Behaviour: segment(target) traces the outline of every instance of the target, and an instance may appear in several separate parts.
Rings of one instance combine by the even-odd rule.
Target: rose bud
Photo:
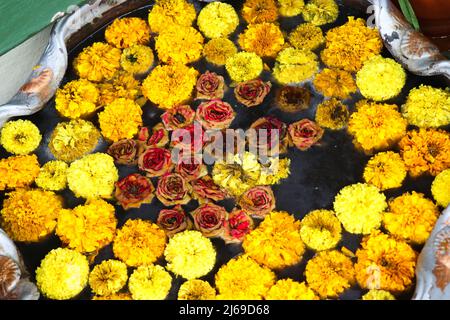
[[[252,80],[238,84],[234,91],[236,99],[245,106],[250,107],[257,106],[261,104],[269,93],[271,89],[272,85],[270,82],[265,82],[259,79],[254,79],[256,80]]]
[[[226,210],[223,207],[210,203],[200,205],[195,211],[190,214],[193,216],[195,228],[199,231],[206,237],[210,238],[214,237],[218,237],[222,235],[224,230],[223,224],[227,218],[228,214]]]
[[[175,168],[175,172],[179,173],[188,182],[199,179],[204,176],[208,173],[207,167],[203,164],[201,159],[196,158],[195,156],[185,157],[182,156],[179,160]]]
[[[157,198],[166,206],[179,205],[184,205],[188,203],[191,199],[189,195],[190,187],[189,185],[181,175],[177,173],[168,173],[163,176],[159,179],[157,188],[156,193]]]
[[[296,147],[302,151],[304,151],[308,149],[318,142],[322,137],[324,133],[324,130],[314,122],[308,119],[304,119],[290,125],[288,129],[291,139],[291,140]]]
[[[288,112],[296,112],[308,109],[309,105],[310,105],[311,95],[310,91],[307,88],[294,86],[286,86],[278,90],[276,99],[277,103],[281,110]]]
[[[206,71],[206,73],[202,74],[199,78],[197,82],[196,89],[197,93],[196,100],[201,99],[209,100],[218,99],[222,99],[224,95],[225,88],[224,79],[223,77],[213,72]]]
[[[147,177],[158,177],[163,175],[171,171],[173,167],[171,156],[171,152],[169,150],[162,148],[148,148],[141,154],[138,160],[139,169],[147,172]]]
[[[107,153],[112,156],[117,164],[128,165],[135,165],[137,161],[137,156],[139,147],[137,141],[130,139],[125,139],[114,143],[108,148]]]
[[[192,182],[193,195],[194,199],[198,200],[201,203],[212,201],[221,201],[231,197],[228,192],[227,192],[216,184],[214,183],[213,179],[209,176],[205,176],[201,178]]]
[[[246,235],[253,229],[254,225],[252,218],[243,210],[238,209],[234,209],[229,215],[228,219],[224,221],[224,232],[222,237],[227,244],[234,243],[241,243]]]
[[[263,218],[272,211],[275,207],[275,198],[273,192],[271,188],[267,186],[257,186],[246,191],[240,198],[238,203],[241,208],[256,218]]]
[[[153,185],[149,178],[146,177],[139,174],[132,174],[122,179],[115,184],[115,197],[122,207],[126,210],[133,208],[139,208],[143,204],[151,203],[154,197],[154,192],[155,190]]]
[[[172,209],[165,209],[160,211],[157,221],[157,225],[166,232],[166,236],[170,237],[177,233],[187,230],[192,228],[192,223],[179,204]]]
[[[170,131],[178,129],[184,128],[192,124],[195,118],[195,112],[190,106],[186,105],[181,105],[173,108],[165,112],[161,117],[161,119],[166,129]]]
[[[264,154],[263,150],[267,152],[267,156],[275,156],[279,154],[287,153],[287,148],[289,143],[287,125],[283,122],[276,118],[272,116],[266,116],[268,117],[263,117],[257,120],[252,124],[250,128],[256,130],[256,134],[258,135],[258,150],[260,154]],[[265,132],[261,130],[266,130],[267,137],[266,140],[262,140],[261,137]],[[271,136],[275,130],[278,135],[278,137]],[[275,151],[275,149],[278,145],[278,152]],[[255,143],[254,141],[250,141],[250,143]]]
[[[220,130],[228,128],[234,119],[235,117],[235,113],[231,105],[218,99],[202,103],[197,109],[196,116],[196,120],[200,122],[204,129],[218,129]]]

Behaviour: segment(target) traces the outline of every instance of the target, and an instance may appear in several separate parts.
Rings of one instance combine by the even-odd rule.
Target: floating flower
[[[168,27],[184,26],[188,27],[192,25],[192,24],[196,18],[196,11],[194,5],[185,0],[158,0],[152,8],[149,15],[148,19],[150,27],[152,32],[158,33],[164,30]]]
[[[305,5],[304,0],[278,0],[279,12],[281,16],[287,17],[291,17],[296,16],[300,14],[304,8]]]
[[[281,279],[276,282],[274,286],[272,286],[265,297],[266,300],[319,300],[314,291],[307,286],[304,282],[299,283],[290,279]]]
[[[301,222],[300,236],[303,241],[308,247],[316,251],[321,251],[335,248],[341,239],[342,228],[340,222],[333,211],[327,210],[314,210],[306,215]]]
[[[202,163],[202,160],[197,158],[194,156],[185,157],[187,156],[182,156],[182,158],[178,160],[178,163],[175,168],[175,172],[179,173],[187,182],[190,182],[198,179],[208,174],[208,171],[206,165]]]
[[[315,88],[326,97],[334,97],[340,99],[347,99],[351,97],[351,94],[356,93],[357,89],[356,83],[353,78],[352,74],[346,71],[337,69],[332,69],[324,68],[320,73],[316,75],[313,83]]]
[[[147,204],[151,203],[154,197],[154,193],[155,189],[150,179],[146,177],[139,174],[132,174],[120,180],[116,184],[115,193],[115,197],[122,207],[126,210],[133,208],[140,208],[142,204]]]
[[[216,205],[212,203],[206,203],[201,205],[195,210],[191,214],[193,218],[195,228],[201,232],[204,236],[209,238],[218,237],[222,235],[224,231],[224,223],[228,216],[227,211],[223,207]]]
[[[174,149],[171,151],[174,152],[179,151],[179,154],[185,152],[196,154],[200,152],[207,141],[207,138],[205,132],[200,124],[195,120],[194,123],[187,126],[183,128],[176,129],[172,132],[171,139],[171,145]]]
[[[211,286],[208,282],[196,279],[192,279],[185,282],[181,285],[178,294],[178,300],[215,300],[216,296],[216,291]]]
[[[318,125],[322,127],[334,130],[339,130],[343,128],[347,125],[350,115],[348,108],[340,101],[334,98],[330,99],[331,100],[326,100],[317,106],[316,114],[315,119]]]
[[[337,3],[333,0],[310,0],[306,5],[303,11],[302,10],[303,17],[305,21],[310,22],[315,25],[322,25],[334,22],[337,18],[339,14],[339,9]]]
[[[406,177],[407,173],[406,167],[400,155],[390,151],[388,152],[382,152],[377,154],[369,160],[364,170],[364,174],[363,176],[366,183],[371,184],[383,191],[386,190],[401,187],[403,182]]]
[[[259,79],[247,81],[238,84],[234,90],[234,92],[236,99],[247,107],[253,107],[262,104],[265,98],[269,93],[271,89],[272,85],[269,81],[265,82]]]
[[[275,22],[278,18],[278,9],[275,0],[246,0],[243,5],[241,13],[246,22],[250,24],[255,24],[267,22]]]
[[[206,43],[203,50],[203,54],[207,61],[215,65],[222,66],[226,64],[227,59],[237,53],[237,49],[233,42],[226,38],[216,38],[211,40],[207,43]]]
[[[157,188],[156,193],[157,198],[166,206],[176,205],[178,204],[183,205],[188,203],[191,199],[189,195],[189,186],[185,179],[181,175],[177,173],[167,173],[159,179]]]
[[[0,144],[2,145],[7,152],[18,155],[26,155],[32,152],[37,149],[42,139],[42,137],[39,131],[38,127],[28,120],[22,120],[20,119],[15,121],[10,121],[5,124],[1,130]]]
[[[225,88],[224,79],[223,77],[218,75],[214,72],[206,71],[206,73],[202,74],[199,78],[197,82],[196,89],[197,94],[196,99],[206,99],[204,100],[222,99],[224,96],[224,92]]]
[[[395,298],[390,292],[383,290],[372,289],[362,296],[362,300],[395,300]]]
[[[120,49],[128,48],[134,45],[147,45],[150,40],[150,29],[146,21],[140,18],[134,17],[127,17],[123,18],[115,19],[112,24],[107,27],[105,31],[105,38],[108,43]]]
[[[56,160],[54,161],[50,161],[45,164],[40,170],[39,174],[36,179],[36,185],[40,188],[51,191],[60,191],[66,188],[67,184],[67,174],[68,166],[65,162]]]
[[[203,8],[198,15],[197,24],[200,30],[206,37],[211,38],[227,37],[229,34],[233,33],[239,24],[239,18],[237,14],[232,5],[226,3],[220,2],[214,2],[210,3]]]
[[[138,141],[147,146],[158,148],[163,148],[170,142],[169,136],[169,132],[165,128],[163,123],[159,123],[150,130],[146,127],[141,128],[138,134]]]
[[[284,43],[285,43],[283,34],[278,26],[272,23],[265,22],[258,24],[250,24],[244,32],[240,34],[238,42],[242,49],[248,52],[252,52],[256,53],[259,57],[275,57],[282,48],[283,50]]]
[[[209,273],[214,267],[216,260],[216,252],[211,241],[199,232],[195,231],[185,231],[175,235],[170,239],[168,244],[164,253],[167,264],[166,268],[175,274],[189,280],[199,278]]]
[[[61,89],[57,89],[55,100],[55,107],[59,114],[65,118],[76,119],[82,117],[86,117],[94,113],[97,107],[99,96],[99,92],[96,85],[85,79],[80,79],[69,82]]]
[[[254,53],[250,52],[240,52],[226,59],[226,69],[232,80],[238,83],[254,79],[260,75],[263,70],[263,61],[259,56]]]
[[[375,186],[359,183],[357,183],[343,188],[336,197],[334,201],[334,209],[338,218],[348,232],[356,234],[368,234],[380,227],[382,219],[382,214],[387,207],[386,198]]]
[[[249,128],[256,130],[257,137],[249,137],[249,143],[254,145],[256,143],[260,155],[266,154],[269,156],[277,156],[275,155],[286,153],[289,142],[288,129],[287,125],[283,122],[276,118],[272,116],[268,116],[257,119]],[[257,139],[257,142],[253,140],[251,139]]]
[[[152,49],[149,47],[141,45],[133,45],[123,51],[121,57],[121,67],[127,72],[133,75],[142,75],[148,72],[152,66],[154,62],[154,55]]]
[[[115,294],[124,287],[128,279],[127,265],[122,262],[115,260],[106,260],[99,264],[94,267],[89,276],[89,284],[93,292],[98,295],[103,296],[107,296]]]
[[[35,180],[38,176],[40,172],[40,168],[37,156],[33,154],[28,156],[14,156],[2,159],[0,159],[0,191],[3,191],[9,189],[21,188],[30,186]]]
[[[172,285],[172,278],[168,272],[164,270],[164,268],[158,265],[139,266],[132,274],[130,277],[128,286],[134,300],[163,300],[167,297]]]
[[[438,205],[445,208],[450,204],[450,169],[447,169],[438,174],[434,180],[431,187],[431,191],[434,198]]]
[[[325,42],[325,38],[321,29],[317,26],[311,23],[304,23],[297,26],[289,35],[289,43],[297,49],[301,49],[314,50],[316,49]]]
[[[223,224],[224,230],[222,237],[226,244],[235,243],[242,243],[246,235],[253,229],[254,225],[252,218],[243,210],[235,209],[229,214],[228,219],[226,219]]]
[[[145,103],[144,99],[142,98],[142,94],[140,81],[136,80],[132,74],[124,71],[119,71],[113,78],[110,82],[102,83],[98,84],[98,89],[100,90],[99,105],[103,107],[113,103],[117,99],[123,98],[125,99],[132,100],[141,105]]]
[[[303,82],[311,77],[318,72],[319,66],[318,57],[311,51],[300,49],[290,48],[286,48],[279,53],[276,59],[275,67],[273,69],[273,75],[279,83],[287,85],[290,84]]]
[[[186,105],[180,105],[168,110],[163,114],[161,115],[161,119],[166,129],[170,131],[184,128],[189,125],[193,124],[195,117],[195,111],[192,110],[190,106]]]
[[[308,109],[310,105],[311,97],[311,93],[308,89],[304,87],[294,86],[284,86],[278,90],[276,100],[279,107],[282,111],[287,112],[292,112],[292,113]]]
[[[263,218],[275,209],[275,197],[271,188],[267,186],[257,186],[246,191],[240,198],[238,203],[241,208],[256,218]]]
[[[76,251],[64,248],[58,248],[49,252],[41,262],[40,266],[36,270],[36,282],[39,289],[47,298],[58,300],[67,300],[76,297],[87,285],[89,273],[89,266],[87,258],[80,253]]]
[[[167,236],[171,237],[176,234],[192,228],[192,223],[185,213],[180,205],[176,205],[173,209],[164,209],[160,211],[157,221],[157,225],[164,230]]]
[[[114,301],[125,300],[133,300],[130,293],[116,293],[114,294],[102,296],[95,296],[91,299],[94,300],[110,300]]]
[[[108,148],[107,152],[110,156],[114,158],[115,162],[122,165],[135,165],[137,162],[137,156],[139,147],[138,143],[134,140],[130,139],[124,139],[114,143]]]
[[[221,201],[226,199],[230,197],[228,193],[216,184],[214,183],[213,179],[209,176],[205,176],[197,180],[193,181],[192,180],[193,198],[202,203],[210,201]]]
[[[302,151],[306,151],[314,145],[318,143],[324,134],[324,130],[320,127],[314,122],[308,119],[304,119],[289,125],[288,129],[291,139],[293,143],[298,149]]]
[[[220,130],[228,128],[233,121],[236,115],[231,105],[218,99],[202,103],[197,109],[196,114],[196,119],[206,130],[211,129],[211,130],[216,129]]]
[[[245,237],[243,244],[243,249],[252,259],[261,264],[272,269],[282,269],[296,264],[300,262],[305,251],[305,247],[300,237],[300,222],[295,220],[293,216],[286,212],[280,211],[274,211],[266,216],[262,223]]]
[[[290,173],[290,169],[291,159],[287,158],[280,159],[279,157],[272,157],[267,159],[267,161],[263,163],[261,160],[261,174],[258,183],[260,185],[273,185],[278,184],[281,180],[289,177]]]
[[[119,229],[113,243],[113,251],[115,256],[129,266],[135,267],[143,265],[148,265],[157,261],[163,254],[166,244],[166,236],[163,230],[153,223],[151,222],[138,219],[134,220],[127,220],[123,227]]]
[[[171,171],[173,168],[171,153],[168,149],[160,148],[147,148],[145,152],[141,154],[138,160],[139,168],[147,173],[147,176],[152,177],[159,177]]]

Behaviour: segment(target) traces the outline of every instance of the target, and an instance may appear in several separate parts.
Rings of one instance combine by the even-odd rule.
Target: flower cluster
[[[239,44],[244,51],[257,53],[256,54],[261,57],[276,57],[277,53],[283,48],[285,42],[284,37],[279,27],[272,23],[265,22],[265,23],[256,24],[252,24],[248,26],[246,30],[239,37]]]
[[[325,68],[316,76],[313,83],[315,88],[326,97],[334,97],[340,99],[347,99],[351,97],[349,96],[357,91],[357,87],[352,75],[348,72],[343,70],[335,69],[331,69]]]
[[[303,282],[300,283],[288,278],[289,279],[282,279],[277,281],[274,286],[272,286],[265,297],[266,300],[317,300],[319,299],[312,289],[310,288]]]
[[[227,37],[230,34],[235,31],[239,23],[239,18],[237,14],[232,5],[226,3],[220,2],[212,2],[204,7],[200,12],[198,16],[197,23],[200,30],[206,37],[211,38]]]
[[[347,125],[350,115],[348,108],[340,101],[334,98],[326,100],[322,103],[318,105],[316,110],[315,121],[322,127],[327,128],[333,130],[339,130],[343,128]]]
[[[67,118],[74,119],[91,115],[96,110],[99,97],[99,92],[97,86],[86,79],[78,79],[80,80],[75,80],[68,83],[61,89],[57,89],[55,100],[55,106],[60,115]]]
[[[139,104],[142,104],[141,91],[141,87],[140,82],[134,78],[133,74],[123,71],[119,71],[115,75],[111,81],[102,83],[97,86],[100,91],[99,104],[102,108],[103,107],[113,103],[117,99],[122,98],[134,101]]]
[[[38,128],[38,127],[28,120],[19,120],[14,121],[10,121],[5,124],[1,130],[0,143],[4,148],[7,152],[18,155],[26,155],[32,152],[37,149],[42,139],[42,137]]]
[[[282,84],[290,84],[303,82],[311,77],[318,72],[319,66],[318,58],[315,53],[307,50],[291,48],[286,48],[279,53],[276,59],[276,63],[273,72],[273,76]]]
[[[0,191],[9,189],[22,188],[30,186],[35,180],[38,176],[40,172],[40,168],[38,160],[36,155],[31,155],[27,156],[15,156],[3,159],[0,160]]]
[[[364,171],[363,177],[366,183],[373,185],[383,191],[386,190],[400,187],[406,177],[407,173],[406,167],[400,155],[391,151],[378,153],[370,159],[365,168]]]
[[[150,40],[150,29],[146,21],[140,18],[132,17],[125,17],[127,18],[116,19],[106,28],[105,33],[105,38],[108,43],[120,49],[128,48],[134,45],[147,45]]]
[[[134,75],[141,75],[146,73],[152,66],[154,62],[154,55],[152,49],[148,47],[141,45],[134,45],[130,47],[123,50],[121,57],[121,67],[127,72]]]
[[[180,287],[178,294],[178,300],[215,300],[216,296],[216,291],[208,282],[200,280],[194,279],[193,280],[189,280],[183,283]]]

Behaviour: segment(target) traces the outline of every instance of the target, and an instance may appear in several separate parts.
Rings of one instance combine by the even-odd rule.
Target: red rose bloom
[[[234,119],[235,117],[235,113],[231,105],[221,100],[214,100],[202,103],[198,108],[196,114],[196,118],[201,124],[205,129],[218,129],[220,130],[228,128]]]
[[[206,166],[202,163],[201,159],[197,159],[197,158],[193,156],[189,157],[184,157],[182,156],[179,160],[177,165],[175,168],[175,172],[179,173],[188,182],[199,179],[201,177],[205,176],[208,172]]]
[[[187,230],[192,228],[192,223],[185,213],[179,204],[172,209],[165,209],[160,211],[157,221],[157,225],[166,232],[166,235],[170,237],[177,233]]]
[[[126,210],[133,208],[139,208],[142,204],[151,203],[154,197],[154,187],[150,179],[146,177],[139,174],[132,174],[122,179],[115,184],[115,197],[122,207]]]
[[[258,186],[248,190],[243,194],[239,200],[239,206],[251,215],[258,218],[263,218],[272,211],[275,207],[275,198],[273,192],[271,188],[267,186]]]
[[[263,117],[257,120],[252,124],[250,128],[256,130],[256,134],[258,135],[258,144],[257,144],[260,154],[263,154],[263,150],[267,150],[267,156],[273,156],[287,152],[288,142],[289,144],[287,125],[283,122],[276,118],[272,116],[266,116],[268,117]],[[262,140],[261,136],[264,132],[260,130],[266,130],[267,136],[266,140]],[[273,132],[277,132],[278,136],[278,139],[272,136]],[[279,147],[278,153],[274,151],[277,146]]]
[[[166,129],[170,131],[177,129],[184,128],[192,124],[195,118],[195,113],[189,105],[181,105],[173,108],[165,112],[161,117],[163,123]]]
[[[324,130],[314,122],[308,119],[304,119],[290,125],[288,129],[291,139],[293,143],[296,147],[302,151],[304,151],[308,149],[318,142],[322,137],[324,133]]]
[[[156,193],[157,198],[166,206],[179,205],[184,205],[188,203],[191,199],[189,195],[189,185],[181,175],[177,173],[168,173],[161,177],[158,182]]]
[[[224,221],[224,232],[222,237],[226,243],[241,243],[246,235],[253,229],[254,224],[252,218],[243,210],[238,209],[234,209],[230,215],[229,215],[228,219]]]
[[[201,75],[198,80],[196,87],[197,94],[196,99],[203,99],[208,100],[219,99],[223,99],[225,87],[224,82],[224,77],[220,76],[213,72],[206,71],[206,73]]]
[[[226,191],[214,183],[213,179],[210,176],[206,176],[192,182],[193,197],[201,203],[207,202],[211,200],[214,201],[221,201],[231,197]]]
[[[146,171],[148,177],[157,177],[161,176],[170,171],[173,167],[171,156],[171,152],[169,150],[162,148],[149,148],[144,151],[140,156],[138,162],[140,170]]]
[[[218,237],[222,235],[224,229],[223,225],[228,215],[227,211],[223,207],[210,203],[199,205],[199,207],[191,213],[193,217],[194,221],[194,225],[196,229],[200,231],[206,237],[212,238],[213,237]]]
[[[254,79],[256,80],[252,80],[238,84],[234,91],[236,99],[241,103],[248,107],[251,107],[259,105],[263,102],[265,98],[269,93],[272,86],[270,82],[265,82],[259,79]]]
[[[107,153],[112,156],[117,164],[128,165],[135,165],[137,161],[137,156],[139,147],[136,141],[131,139],[125,139],[114,143],[108,148]]]

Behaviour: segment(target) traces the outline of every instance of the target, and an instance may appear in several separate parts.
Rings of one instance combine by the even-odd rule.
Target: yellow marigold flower
[[[185,0],[157,0],[155,4],[150,12],[148,19],[150,27],[152,32],[158,33],[164,30],[169,26],[191,26],[196,18],[196,11],[194,5]]]
[[[154,55],[152,49],[146,46],[140,45],[134,45],[130,47],[123,50],[121,57],[121,67],[127,72],[134,75],[141,75],[146,73],[151,68],[154,63]]]
[[[367,98],[376,101],[384,101],[396,97],[402,90],[406,82],[406,73],[400,64],[389,58],[384,58],[380,55],[376,55],[365,62],[361,70],[359,70],[356,76],[356,83],[362,95]]]
[[[251,80],[256,78],[260,75],[263,70],[263,61],[259,56],[252,52],[240,52],[228,58],[225,66],[230,77],[233,81],[238,82],[242,82]]]
[[[250,24],[247,28],[243,33],[239,35],[239,39],[238,41],[243,50],[256,53],[259,57],[275,57],[278,53],[283,47],[285,42],[284,37],[279,27],[272,23],[266,23],[254,24]]]
[[[141,266],[136,269],[130,277],[128,286],[134,300],[163,300],[167,297],[172,285],[172,278],[168,272],[164,270],[164,268],[158,265],[150,265],[146,266]]]
[[[62,122],[57,124],[50,138],[50,141],[48,146],[51,152],[55,157],[56,159],[68,162],[72,162],[93,151],[97,145],[101,135],[97,129],[91,122],[79,119],[68,122]]]
[[[322,127],[334,130],[339,130],[343,128],[347,125],[350,115],[347,106],[340,101],[334,98],[330,99],[331,100],[326,100],[322,103],[318,105],[315,117],[315,121]]]
[[[383,191],[386,190],[401,187],[403,182],[406,177],[407,173],[406,167],[400,155],[394,152],[389,151],[387,152],[382,152],[377,154],[370,159],[365,168],[363,176],[366,183],[373,185]]]
[[[65,209],[61,210],[57,221],[56,233],[64,244],[71,249],[84,253],[94,253],[111,243],[115,235],[117,223],[115,216],[115,210],[112,205],[100,199],[89,200],[85,205],[80,205],[73,209]]]
[[[339,8],[337,4],[334,0],[310,0],[306,5],[303,11],[302,10],[303,17],[305,21],[310,22],[315,25],[322,25],[334,22],[338,18],[339,12]]]
[[[91,299],[94,300],[110,300],[114,301],[123,300],[133,300],[130,293],[116,293],[114,294],[102,296],[95,296]]]
[[[304,0],[278,0],[279,12],[281,16],[288,17],[292,17],[300,14],[304,8],[305,5]]]
[[[55,99],[56,109],[61,116],[70,119],[77,119],[82,117],[86,117],[94,113],[97,108],[99,97],[99,91],[96,85],[85,79],[78,79],[80,80],[75,80],[68,83],[61,89],[57,90]]]
[[[322,61],[327,65],[331,67],[338,68],[351,72],[355,72],[362,68],[364,62],[375,55],[380,54],[383,46],[378,30],[367,27],[365,20],[352,17],[348,17],[349,21],[345,24],[330,30],[326,35],[326,47],[321,54]]]
[[[115,74],[120,68],[121,50],[105,43],[97,42],[91,46],[84,49],[74,61],[74,68],[79,77],[94,82],[100,82],[112,79]]]
[[[198,280],[192,279],[194,280],[189,280],[183,283],[180,287],[178,294],[178,300],[215,300],[216,296],[216,292],[214,288],[212,288],[210,284],[206,281]]]
[[[450,167],[450,133],[441,130],[429,129],[421,129],[408,132],[407,136],[402,139],[399,144],[400,149],[400,153],[411,176],[416,177],[428,173],[435,176],[444,170]]]
[[[122,262],[115,260],[108,260],[103,262],[100,264],[96,265],[89,275],[89,284],[93,292],[98,295],[103,296],[110,296],[115,294],[124,287],[128,279],[128,273],[126,264]]]
[[[140,18],[134,17],[127,17],[125,18],[115,19],[112,24],[107,27],[105,31],[105,38],[108,43],[120,49],[128,48],[134,45],[145,45],[149,43],[150,39],[150,29],[146,21]]]
[[[434,198],[438,205],[445,208],[450,205],[450,169],[447,169],[438,174],[434,180],[431,187],[431,191]]]
[[[237,53],[237,49],[233,42],[226,38],[216,38],[211,40],[207,43],[206,43],[203,50],[203,54],[208,62],[220,66],[225,65],[228,58],[236,54]]]
[[[118,180],[118,171],[114,164],[114,159],[109,155],[101,153],[94,153],[72,163],[67,172],[68,187],[74,192],[75,196],[90,199],[99,197],[102,198],[110,198],[114,190],[114,185]]]
[[[314,291],[307,286],[304,282],[299,283],[290,279],[282,279],[278,280],[274,286],[272,286],[265,297],[266,300],[319,300]]]
[[[374,151],[385,150],[393,146],[406,134],[407,122],[397,110],[397,105],[383,104],[361,100],[356,105],[357,110],[351,116],[349,121],[348,130],[353,137],[353,142],[355,146],[363,151],[367,154],[372,154]]]
[[[300,222],[295,220],[293,216],[286,212],[280,211],[273,211],[268,215],[260,225],[246,236],[243,243],[243,248],[246,253],[257,262],[272,269],[281,269],[295,264],[301,261],[305,248],[300,236]]]
[[[362,296],[362,300],[395,300],[395,298],[390,292],[383,290],[372,289]]]
[[[286,48],[280,52],[276,59],[276,63],[273,72],[274,77],[282,84],[286,84],[299,83],[311,78],[314,74],[318,72],[319,66],[318,57],[313,52],[306,50],[302,50],[291,48]]]
[[[216,252],[212,244],[211,240],[205,237],[199,231],[184,231],[173,236],[169,241],[164,253],[167,264],[166,269],[189,280],[199,278],[209,273],[213,269],[216,259]]]
[[[333,250],[319,252],[315,257],[308,261],[305,271],[306,280],[310,288],[314,290],[322,298],[336,298],[347,289],[351,287],[355,282],[355,272],[351,259],[339,251]]]
[[[203,37],[195,28],[191,27],[176,26],[167,28],[161,32],[156,39],[155,48],[158,54],[159,60],[165,63],[170,64],[178,63],[185,64],[194,62],[200,59],[202,55],[204,39]]]
[[[35,181],[37,186],[45,190],[56,191],[60,191],[66,188],[67,184],[67,174],[68,166],[65,162],[56,160],[54,161],[50,161],[45,164],[40,170],[39,174]]]
[[[306,215],[301,222],[300,236],[304,243],[310,248],[317,251],[327,250],[335,248],[341,239],[342,228],[340,222],[333,211],[329,210],[314,210]]]
[[[157,66],[145,80],[142,85],[142,89],[144,96],[154,103],[165,109],[170,109],[176,105],[179,105],[191,98],[193,90],[197,82],[198,72],[193,68],[180,64],[172,65]]]
[[[304,23],[297,26],[289,35],[289,43],[297,49],[301,49],[314,50],[318,48],[322,44],[325,42],[325,38],[321,29],[313,24],[309,23]]]
[[[39,175],[40,168],[37,156],[33,154],[28,156],[14,156],[0,160],[0,191],[3,191],[7,189],[11,189],[27,187],[31,185]]]
[[[37,189],[26,190],[24,189],[19,189],[8,194],[9,197],[3,202],[3,208],[0,212],[0,218],[1,226],[14,241],[27,242],[38,242],[52,233],[56,226],[56,221],[59,214],[62,209],[63,203],[62,197],[50,191],[45,191]]]
[[[357,258],[357,262],[355,265],[356,278],[360,286],[367,289],[379,289],[397,293],[405,291],[410,288],[413,283],[417,254],[405,241],[397,240],[380,232],[376,232],[367,237],[366,235],[361,244],[362,248],[357,250],[356,254]]]
[[[141,92],[139,86],[132,89],[127,89],[121,85],[116,86],[111,83],[103,83],[98,86],[100,91],[100,95],[99,104],[102,106],[106,106],[113,103],[117,99],[121,99],[121,98],[129,100],[134,100],[139,105],[138,96]]]
[[[221,267],[215,276],[215,283],[219,294],[216,298],[224,300],[261,300],[267,293],[270,288],[274,285],[276,278],[275,274],[270,269],[261,266],[252,259],[246,255],[243,255],[231,260],[226,264]]]
[[[144,220],[136,219],[138,220],[128,220],[122,228],[118,231],[113,244],[113,251],[115,256],[124,262],[129,266],[135,266],[148,265],[153,263],[163,255],[166,244],[166,237],[164,231],[155,224]]]
[[[246,0],[243,5],[241,13],[246,22],[250,24],[258,23],[271,22],[275,22],[278,18],[278,9],[275,0]]]
[[[335,69],[331,69],[325,68],[316,76],[313,83],[315,88],[326,97],[333,97],[341,99],[347,99],[351,97],[351,94],[356,93],[357,89],[356,83],[352,75],[348,72],[343,70]]]
[[[437,220],[440,213],[436,205],[422,194],[413,191],[412,193],[406,193],[390,201],[389,202],[389,209],[385,214],[383,220],[384,228],[391,234],[396,237],[415,244],[423,244],[428,238]]]
[[[64,248],[59,248],[51,251],[47,254],[36,271],[36,282],[39,289],[47,298],[58,300],[67,300],[76,297],[84,289],[87,284],[89,272],[89,265],[86,257],[76,251]]]
[[[19,119],[19,120],[7,122],[1,130],[0,144],[2,145],[7,152],[18,155],[25,155],[30,153],[37,149],[42,139],[42,137],[38,128],[38,127],[28,120],[23,120]]]
[[[268,164],[261,164],[261,173],[257,185],[271,185],[278,184],[282,180],[288,178],[290,174],[290,167],[291,161],[289,158],[285,158],[281,159],[277,157],[273,157],[275,158],[270,158]]]
[[[450,89],[448,88],[445,90],[424,85],[420,85],[420,86],[411,90],[408,95],[406,103],[402,107],[402,115],[408,120],[409,124],[424,128],[432,127],[436,128],[450,124]]]
[[[334,209],[338,218],[348,232],[356,234],[369,234],[374,230],[379,228],[381,224],[383,212],[387,208],[386,197],[374,186],[366,184],[358,183],[343,188],[336,197],[334,201]]]
[[[232,5],[226,3],[220,2],[212,2],[205,6],[200,12],[197,20],[197,24],[200,30],[206,37],[211,38],[227,37],[229,34],[233,33],[239,24],[239,18],[235,10]]]

